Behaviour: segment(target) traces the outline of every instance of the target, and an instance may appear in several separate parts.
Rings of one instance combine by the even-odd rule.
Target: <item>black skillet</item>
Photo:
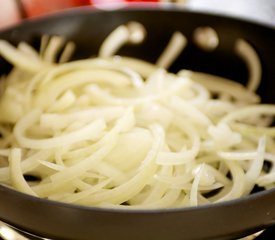
[[[236,39],[241,38],[245,39],[253,45],[259,54],[263,68],[263,77],[259,92],[264,102],[275,103],[275,28],[261,25],[238,19],[193,12],[176,9],[161,9],[154,7],[149,8],[135,8],[112,11],[102,11],[89,8],[79,9],[44,18],[27,21],[20,25],[0,33],[0,38],[7,39],[15,44],[21,41],[26,41],[35,45],[39,37],[44,33],[63,35],[69,40],[75,41],[78,47],[75,58],[83,58],[96,54],[100,44],[107,35],[118,25],[134,20],[143,23],[149,33],[144,43],[139,46],[128,46],[121,49],[120,54],[133,56],[154,62],[161,52],[174,31],[178,30],[184,33],[189,41],[188,47],[171,68],[171,71],[176,71],[182,68],[197,70],[212,73],[230,78],[245,84],[247,77],[247,70],[244,63],[234,52],[234,46]],[[127,240],[142,240],[225,239],[236,239],[275,224],[275,189],[255,193],[247,197],[232,201],[217,204],[191,208],[179,209],[149,210],[134,210],[136,211],[93,208],[70,205],[36,198],[0,186],[0,220],[23,230],[39,236],[56,239],[77,240]],[[201,26],[212,26],[217,32],[220,39],[220,44],[216,50],[210,53],[205,52],[195,46],[192,42],[192,36],[194,29]],[[5,61],[1,60],[0,64],[2,73],[9,71],[10,67]]]

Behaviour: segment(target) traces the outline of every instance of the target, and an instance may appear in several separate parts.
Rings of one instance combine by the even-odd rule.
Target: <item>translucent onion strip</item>
[[[20,166],[21,156],[21,150],[17,148],[15,148],[11,150],[9,157],[10,170],[11,180],[13,184],[16,188],[17,189],[25,193],[35,196],[37,196],[27,183],[23,176],[22,171]]]
[[[241,58],[243,58],[245,62],[247,65],[249,72],[249,79],[247,85],[247,89],[250,91],[256,91],[260,83],[262,73],[261,64],[259,57],[255,49],[246,41],[242,39],[238,39],[235,46],[235,51],[239,54]]]
[[[240,101],[242,101],[250,103],[256,103],[260,101],[259,96],[253,93],[248,91],[245,87],[238,83],[221,77],[199,72],[194,72],[186,70],[183,70],[178,73],[182,76],[188,76],[194,81],[199,83],[205,87],[210,91],[216,93],[225,93],[229,95]]]
[[[166,48],[156,62],[156,65],[162,68],[168,69],[170,66],[181,53],[187,43],[187,39],[186,38],[183,34],[179,32],[175,32],[172,36]]]
[[[88,140],[86,139],[94,140],[98,138],[105,127],[105,123],[104,120],[100,119],[97,120],[80,129],[70,133],[64,135],[51,138],[47,139],[34,139],[30,138],[25,135],[25,131],[33,124],[37,121],[40,114],[40,110],[34,110],[27,115],[20,121],[16,124],[14,131],[15,136],[18,142],[23,146],[27,148],[35,149],[56,148],[56,147],[74,143],[83,140]]]
[[[34,59],[23,52],[21,51],[19,51],[9,43],[7,41],[1,40],[0,43],[0,54],[6,59],[14,65],[27,71],[32,72],[37,72],[42,69],[45,65],[42,61],[38,59]]]
[[[109,35],[103,42],[99,50],[99,56],[102,57],[109,57],[113,55],[125,44],[129,42],[132,43],[139,43],[144,39],[145,35],[145,31],[144,27],[140,24],[136,22],[130,22],[126,25],[122,25],[117,28],[112,32]]]

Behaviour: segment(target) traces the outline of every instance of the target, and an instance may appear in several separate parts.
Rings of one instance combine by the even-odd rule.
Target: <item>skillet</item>
[[[160,54],[166,45],[173,32],[178,30],[185,34],[190,42],[183,53],[175,62],[170,70],[175,72],[183,68],[216,74],[245,84],[248,74],[245,64],[234,52],[235,39],[242,38],[250,42],[259,54],[263,68],[262,82],[258,91],[264,103],[275,103],[275,64],[274,60],[275,52],[275,28],[239,19],[172,8],[150,7],[138,7],[108,11],[96,10],[92,8],[81,8],[56,15],[35,19],[28,20],[19,25],[1,32],[0,38],[9,40],[13,45],[23,40],[34,45],[42,34],[61,35],[75,42],[78,47],[74,58],[84,58],[96,54],[101,42],[113,29],[119,25],[133,20],[142,23],[148,31],[148,35],[144,43],[138,46],[124,46],[118,54],[137,57],[154,62]],[[155,239],[159,240],[204,239],[234,239],[242,237],[275,224],[275,189],[258,191],[247,197],[222,203],[197,207],[174,209],[148,210],[122,210],[77,206],[36,198],[10,189],[0,185],[0,219],[16,228],[45,238],[71,240],[104,240],[117,239],[148,240]],[[214,52],[204,52],[192,42],[192,35],[195,29],[201,26],[210,26],[216,30],[220,40],[220,44]],[[0,58],[1,74],[7,73],[10,69],[10,65]]]

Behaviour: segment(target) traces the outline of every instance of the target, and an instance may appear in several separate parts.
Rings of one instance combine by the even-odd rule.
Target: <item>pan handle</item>
[[[264,230],[260,235],[255,238],[255,240],[274,240],[275,236],[275,225],[273,225],[269,227]]]
[[[28,233],[22,232],[18,229],[15,230],[14,228],[9,226],[5,223],[1,221],[0,222],[0,240],[15,240],[13,239],[19,240],[23,240],[38,239],[51,240],[49,239],[41,238],[37,236],[31,235],[33,234],[29,235]],[[275,232],[275,225],[273,225],[271,226],[257,234],[257,235],[254,239],[254,236],[250,236],[242,239],[245,240],[247,239],[252,240],[274,240]]]
[[[9,240],[13,239],[20,240],[29,240],[23,236],[13,229],[4,223],[0,221],[0,240]]]
[[[40,237],[30,233],[28,233],[24,231],[14,227],[0,220],[0,240],[50,240],[52,239],[44,238]]]

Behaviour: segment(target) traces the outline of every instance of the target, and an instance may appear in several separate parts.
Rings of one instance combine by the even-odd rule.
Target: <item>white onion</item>
[[[170,73],[163,69],[171,65],[187,43],[185,37],[181,33],[176,33],[156,65],[139,59],[119,56],[113,56],[124,44],[141,42],[145,36],[145,32],[141,24],[133,23],[121,26],[108,36],[100,48],[98,57],[65,63],[70,57],[74,48],[74,43],[68,42],[63,38],[43,36],[39,53],[25,43],[20,43],[17,48],[2,40],[0,42],[0,54],[8,61],[14,65],[14,70],[1,82],[0,113],[0,182],[28,194],[57,201],[91,206],[125,208],[161,208],[194,206],[230,200],[247,195],[257,185],[268,188],[275,182],[275,132],[274,127],[269,126],[275,114],[275,105],[259,104],[260,97],[254,93],[259,83],[260,64],[255,57],[248,63],[251,69],[255,67],[248,84],[249,89],[238,83],[214,75],[183,70],[176,74]],[[236,46],[244,58],[256,54],[239,40]],[[265,173],[265,160],[273,166]],[[35,181],[24,180],[26,175],[34,176]]]

